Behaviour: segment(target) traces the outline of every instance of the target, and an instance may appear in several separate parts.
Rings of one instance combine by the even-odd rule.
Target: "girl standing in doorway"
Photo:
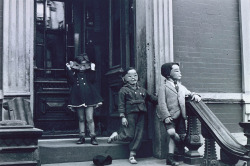
[[[70,101],[69,99],[70,104],[68,106],[72,111],[76,111],[78,116],[79,122],[79,128],[80,134],[79,132],[80,137],[78,141],[77,140],[77,144],[81,144],[85,143],[85,120],[86,120],[88,128],[89,128],[91,140],[91,144],[94,145],[98,145],[96,138],[95,130],[95,126],[93,118],[94,109],[102,104],[102,98],[96,90],[94,86],[95,78],[95,64],[90,62],[89,58],[88,58],[87,54],[82,54],[84,55],[76,56],[74,60],[75,61],[69,61],[71,62],[66,64],[68,76],[68,83],[69,83],[71,87],[70,94]]]

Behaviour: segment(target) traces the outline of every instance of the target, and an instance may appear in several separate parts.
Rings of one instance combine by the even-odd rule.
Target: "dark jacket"
[[[129,114],[130,113],[134,112],[138,112],[142,111],[145,112],[147,111],[145,102],[148,101],[153,102],[151,103],[156,104],[158,103],[158,99],[155,96],[148,94],[147,90],[139,86],[136,87],[136,89],[132,89],[134,88],[130,85],[128,84],[125,84],[120,90],[118,94],[118,109],[119,113]]]
[[[83,104],[87,106],[92,105],[94,105],[100,102],[102,102],[103,99],[102,98],[94,86],[95,78],[95,71],[92,71],[91,68],[81,72],[71,69],[73,70],[67,70],[68,72],[68,82],[71,86],[70,91],[70,96],[69,105],[78,106]]]

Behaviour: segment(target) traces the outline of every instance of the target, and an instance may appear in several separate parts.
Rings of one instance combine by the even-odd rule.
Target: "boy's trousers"
[[[139,148],[141,144],[143,137],[144,125],[146,112],[134,112],[136,113],[131,113],[127,115],[126,116],[128,123],[128,127],[122,126],[121,131],[118,136],[118,140],[121,141],[123,141],[130,142],[129,147],[130,151],[136,152]]]

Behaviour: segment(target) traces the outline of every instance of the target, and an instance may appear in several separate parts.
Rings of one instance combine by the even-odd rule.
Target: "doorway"
[[[133,27],[134,23],[133,14],[133,0],[36,0],[35,7],[35,30],[34,87],[34,122],[36,127],[44,130],[44,136],[58,136],[67,137],[78,136],[78,120],[76,114],[67,108],[69,93],[69,88],[65,68],[65,63],[74,59],[74,57],[82,53],[86,53],[93,59],[95,59],[96,69],[96,88],[101,94],[104,100],[103,106],[95,110],[94,118],[96,127],[97,136],[107,136],[113,131],[117,129],[119,118],[116,110],[117,100],[117,93],[122,83],[120,77],[121,72],[127,67],[135,65],[133,50]]]

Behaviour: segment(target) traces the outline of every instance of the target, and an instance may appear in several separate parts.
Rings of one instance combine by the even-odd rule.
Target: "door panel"
[[[121,77],[121,73],[128,67],[136,67],[134,62],[134,58],[133,35],[134,19],[133,4],[133,0],[109,0],[109,63],[108,70],[106,74],[108,81],[108,99],[107,99],[109,106],[108,105],[109,117],[108,132],[110,133],[119,129],[120,124],[120,120],[118,110],[118,92],[123,84]]]
[[[70,60],[73,60],[75,52],[75,27],[73,21],[73,1],[59,0],[36,0],[35,10],[36,26],[36,45],[34,73],[35,78],[34,83],[35,96],[34,113],[34,122],[36,127],[44,130],[44,135],[72,134],[76,134],[78,129],[78,120],[75,114],[67,108],[70,87],[68,85],[66,78],[65,64]]]

